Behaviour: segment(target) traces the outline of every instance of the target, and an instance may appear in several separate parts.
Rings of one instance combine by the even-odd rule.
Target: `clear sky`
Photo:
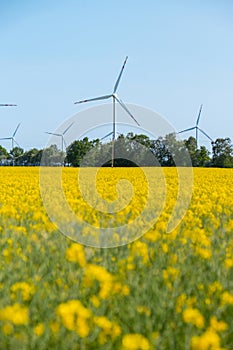
[[[111,93],[114,84],[125,56],[130,56],[118,92],[125,102],[136,104],[150,108],[161,114],[178,130],[194,126],[200,103],[204,104],[200,125],[213,139],[220,137],[229,137],[233,140],[233,4],[231,0],[185,0],[167,0],[163,1],[151,0],[140,1],[122,0],[115,1],[67,0],[33,1],[25,0],[15,1],[0,0],[0,40],[1,44],[0,59],[0,103],[16,103],[19,107],[7,108],[0,107],[0,137],[10,136],[20,121],[22,123],[15,138],[24,149],[44,147],[47,140],[46,131],[53,131],[68,117],[89,106],[73,104],[75,100]],[[10,144],[2,141],[2,145],[9,149]]]

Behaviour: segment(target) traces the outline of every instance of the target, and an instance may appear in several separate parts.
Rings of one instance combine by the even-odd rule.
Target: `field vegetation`
[[[47,214],[40,195],[39,178],[39,167],[2,167],[0,173],[0,244],[2,254],[0,268],[0,349],[67,349],[95,350],[100,349],[142,350],[167,349],[218,350],[233,349],[233,206],[232,169],[195,168],[192,200],[183,220],[172,232],[166,234],[166,228],[177,193],[176,168],[163,168],[167,189],[165,207],[152,228],[140,238],[124,246],[106,249],[96,248],[82,245],[65,237],[51,221]],[[127,168],[101,168],[98,173],[96,186],[100,194],[110,201],[115,199],[116,193],[112,190],[116,184],[113,179],[126,178],[130,176]],[[64,192],[71,207],[82,217],[82,208],[77,189],[77,175],[80,170],[76,168],[63,168]],[[147,195],[146,182],[142,179],[136,185],[136,197],[129,211],[136,216],[141,209]],[[130,168],[131,177],[136,177],[137,168]],[[93,210],[86,219],[90,221]],[[93,220],[92,224],[98,226],[98,222]]]

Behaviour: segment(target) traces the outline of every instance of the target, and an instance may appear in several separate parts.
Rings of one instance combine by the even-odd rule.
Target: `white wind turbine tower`
[[[12,149],[14,148],[14,144],[15,144],[19,147],[20,147],[16,140],[15,141],[15,136],[19,128],[20,124],[21,123],[19,123],[16,128],[12,136],[3,138],[0,138],[0,140],[11,140],[12,142]]]
[[[186,132],[193,130],[196,130],[196,141],[198,145],[198,131],[199,131],[204,135],[212,142],[213,142],[213,139],[205,132],[200,128],[199,127],[199,123],[202,110],[203,106],[204,105],[201,105],[199,111],[197,119],[195,126],[191,127],[192,128],[185,129],[179,132],[178,133],[178,134]]]
[[[94,98],[78,101],[74,103],[77,104],[88,102],[101,100],[105,100],[111,98],[113,99],[113,131],[104,137],[104,138],[112,134],[112,168],[114,165],[114,160],[115,152],[114,147],[115,143],[116,131],[116,100],[120,105],[135,122],[139,127],[139,124],[123,102],[116,93],[119,85],[124,68],[128,58],[128,56],[126,56],[125,60],[122,67],[119,75],[117,79],[112,93],[110,94]]]
[[[19,128],[20,124],[21,123],[19,123],[16,128],[12,136],[10,137],[0,138],[0,140],[11,140],[12,142],[12,151],[14,148],[14,144],[16,144],[19,148],[20,146],[15,139],[16,138],[14,138]],[[12,155],[13,165],[14,167],[15,160],[14,156]]]
[[[15,104],[0,104],[0,107],[5,107],[14,106],[18,106]]]
[[[45,133],[56,136],[61,137],[61,147],[63,153],[64,147],[66,148],[66,143],[64,137],[64,136],[66,133],[71,127],[74,123],[73,121],[64,131],[63,133],[59,134],[58,133],[46,132]]]

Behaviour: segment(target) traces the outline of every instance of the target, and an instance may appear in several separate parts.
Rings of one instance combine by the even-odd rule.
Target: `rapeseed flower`
[[[188,308],[183,311],[183,318],[185,323],[189,323],[194,325],[198,328],[203,328],[204,324],[204,318],[198,309],[192,308]]]
[[[220,343],[220,339],[219,335],[215,332],[211,330],[207,330],[206,332],[199,336],[193,336],[191,340],[191,349],[194,350],[221,350]]]
[[[82,267],[84,267],[86,264],[86,260],[84,248],[82,245],[76,243],[72,243],[70,247],[66,249],[66,259],[71,262],[76,262]]]
[[[0,310],[0,320],[9,321],[16,325],[27,325],[29,322],[29,315],[28,308],[25,306],[16,303],[10,306],[6,306],[5,308],[1,309]]]
[[[80,337],[87,337],[90,331],[90,329],[88,321],[90,318],[92,314],[90,310],[84,307],[80,301],[78,300],[71,300],[65,303],[62,303],[58,306],[56,310],[56,314],[61,317],[62,322],[65,328],[66,328],[71,331],[76,331]]]
[[[148,339],[143,336],[144,335],[138,334],[127,334],[123,336],[122,341],[123,349],[126,350],[148,350],[150,349],[150,345]]]
[[[35,335],[40,336],[42,336],[45,330],[45,328],[43,324],[44,323],[39,323],[38,325],[37,323],[37,327],[36,325],[33,330]]]
[[[11,286],[11,295],[12,299],[16,299],[16,295],[18,291],[19,293],[20,291],[22,298],[23,301],[27,301],[31,300],[31,299],[35,292],[35,288],[32,284],[24,282],[17,282]]]

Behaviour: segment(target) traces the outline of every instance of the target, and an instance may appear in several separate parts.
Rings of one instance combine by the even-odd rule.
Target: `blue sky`
[[[111,92],[125,56],[130,56],[118,92],[125,102],[136,104],[155,110],[163,116],[178,130],[194,126],[200,104],[204,104],[200,125],[213,139],[220,137],[230,137],[233,141],[233,106],[232,102],[233,82],[233,5],[231,1],[191,1],[154,1],[150,0],[142,1],[104,1],[76,0],[58,1],[0,1],[0,37],[1,43],[0,66],[0,103],[18,103],[18,108],[0,108],[0,137],[10,136],[20,121],[22,123],[15,138],[25,150],[33,147],[42,148],[46,144],[47,136],[44,132],[55,130],[65,119],[89,106],[72,104],[76,100],[93,97]],[[9,149],[9,143],[1,141],[2,145]]]

